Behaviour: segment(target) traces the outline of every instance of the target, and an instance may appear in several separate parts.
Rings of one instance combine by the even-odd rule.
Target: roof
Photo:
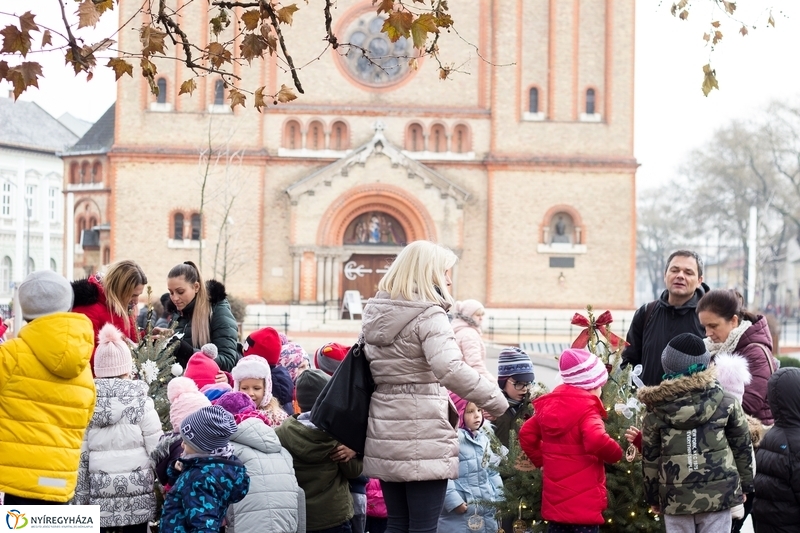
[[[101,117],[80,139],[77,143],[65,150],[61,155],[66,156],[70,156],[86,154],[100,154],[109,152],[114,142],[115,126],[115,104],[112,104],[106,112]]]
[[[58,120],[80,138],[89,130],[93,123],[76,117],[67,112],[59,116]]]
[[[0,97],[0,146],[22,149],[55,154],[71,146],[78,140],[78,136],[34,102],[15,100]]]

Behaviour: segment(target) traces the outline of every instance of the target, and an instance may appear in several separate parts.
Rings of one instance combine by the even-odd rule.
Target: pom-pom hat
[[[199,389],[216,382],[216,377],[221,371],[215,360],[218,353],[217,347],[213,344],[209,343],[201,347],[200,351],[192,355],[188,361],[184,375],[194,381]]]
[[[101,328],[98,335],[98,342],[93,361],[95,374],[96,378],[107,378],[125,376],[131,374],[132,364],[131,351],[121,332],[112,324],[108,323]]]
[[[339,343],[330,342],[316,350],[314,361],[316,367],[331,376],[333,375],[338,367],[344,359],[349,351],[350,347]]]
[[[272,399],[272,371],[265,359],[257,355],[248,355],[239,360],[231,371],[234,381],[234,390],[239,392],[242,381],[246,379],[259,379],[264,380],[265,393],[261,403],[258,407],[263,407]]]
[[[596,355],[584,349],[568,348],[561,355],[559,359],[559,370],[563,382],[584,390],[591,390],[605,385],[608,380],[608,372],[605,366]]]
[[[708,368],[711,358],[702,339],[698,336],[691,333],[684,333],[675,337],[671,340],[662,352],[661,361],[665,374],[679,374],[687,372],[693,365],[703,365]]]
[[[181,423],[188,415],[203,407],[211,405],[207,397],[200,392],[193,380],[182,376],[171,379],[167,386],[167,397],[170,403],[170,422],[174,430],[178,431]]]
[[[282,345],[279,333],[273,327],[266,327],[252,333],[248,336],[243,344],[243,356],[257,355],[266,360],[269,365],[274,366],[278,364],[280,357]]]
[[[510,377],[517,381],[524,382],[533,382],[535,378],[533,366],[529,355],[524,351],[516,347],[503,348],[498,357],[498,380],[504,383]]]

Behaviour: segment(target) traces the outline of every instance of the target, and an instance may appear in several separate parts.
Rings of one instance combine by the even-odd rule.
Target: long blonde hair
[[[402,250],[379,283],[378,289],[389,293],[392,299],[403,298],[407,300],[419,300],[432,302],[449,306],[453,304],[454,300],[448,290],[445,273],[455,265],[458,259],[452,251],[441,245],[428,241],[413,241]]]
[[[100,278],[105,294],[107,307],[111,313],[121,317],[129,317],[130,313],[128,307],[137,286],[147,284],[146,275],[138,264],[130,260],[122,260],[110,265],[105,274]]]
[[[209,300],[206,286],[196,265],[192,261],[187,261],[172,268],[168,274],[168,278],[174,278],[183,277],[186,282],[192,284],[198,283],[199,288],[194,300],[194,308],[191,321],[192,331],[192,343],[194,347],[199,347],[210,342],[210,327],[211,305]]]

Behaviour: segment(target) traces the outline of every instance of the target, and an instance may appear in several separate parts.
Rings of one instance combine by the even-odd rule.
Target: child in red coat
[[[602,513],[607,506],[604,462],[615,463],[622,458],[622,450],[618,443],[606,433],[603,419],[607,416],[600,398],[601,387],[608,381],[607,369],[596,356],[583,349],[566,349],[559,359],[560,374],[564,383],[533,402],[535,415],[523,424],[519,434],[519,441],[522,449],[535,466],[543,468],[542,517],[549,522],[548,533],[596,533],[604,521]]]

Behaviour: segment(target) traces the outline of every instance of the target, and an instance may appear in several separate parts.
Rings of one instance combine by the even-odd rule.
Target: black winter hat
[[[707,350],[703,341],[700,337],[691,333],[683,333],[673,338],[664,349],[661,358],[662,366],[666,374],[673,373],[684,373],[691,365],[702,364],[708,367],[711,357]]]

